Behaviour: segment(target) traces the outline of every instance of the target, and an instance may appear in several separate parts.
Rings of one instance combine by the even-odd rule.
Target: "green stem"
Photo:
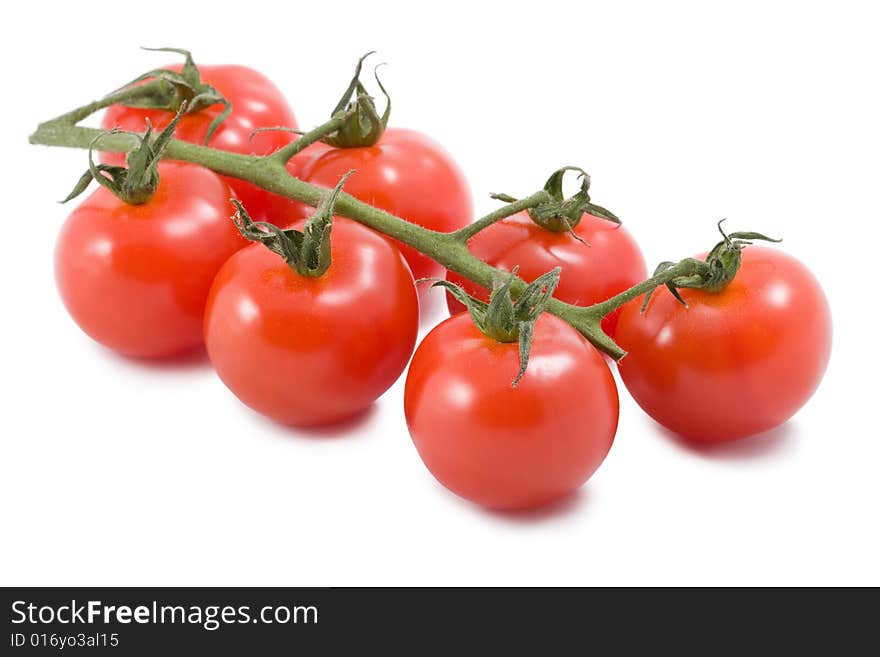
[[[542,190],[524,199],[509,203],[476,221],[452,233],[451,236],[458,241],[465,243],[482,230],[503,219],[513,215],[519,212],[533,208],[550,200],[550,196],[547,192]]]
[[[584,314],[588,313],[601,319],[603,317],[629,302],[663,285],[680,278],[698,275],[706,268],[706,262],[692,258],[687,258],[656,273],[650,278],[604,301],[589,307],[584,308]]]
[[[503,218],[547,201],[547,193],[543,191],[498,209],[469,226],[456,232],[444,233],[427,229],[360,201],[345,193],[339,194],[335,213],[350,218],[409,245],[451,270],[490,290],[499,274],[511,275],[489,265],[470,253],[466,245],[467,240],[482,229]],[[326,192],[323,188],[302,181],[288,174],[285,164],[294,145],[304,141],[304,137],[274,154],[262,157],[231,153],[174,139],[169,142],[164,154],[165,158],[197,164],[221,174],[250,182],[270,191],[316,207]],[[683,270],[676,266],[607,301],[588,307],[577,306],[554,299],[549,300],[546,310],[568,322],[598,348],[617,360],[626,354],[602,329],[601,318],[615,308],[682,274]],[[83,118],[114,103],[129,100],[146,91],[139,91],[153,83],[120,91],[40,125],[30,137],[31,144],[87,149],[102,131],[76,125]],[[100,141],[99,148],[105,151],[125,151],[133,145],[130,134],[107,135]],[[332,131],[335,118],[307,134],[317,138]],[[527,283],[516,277],[509,286],[515,299],[525,290]]]
[[[272,158],[286,164],[290,159],[312,144],[335,132],[355,113],[353,109],[335,114],[331,119],[310,131],[305,133],[299,138],[272,154]]]
[[[77,123],[94,113],[100,110],[121,102],[128,102],[154,95],[157,89],[161,89],[164,82],[157,80],[145,84],[129,88],[119,90],[110,94],[99,100],[77,109],[59,118],[64,119],[73,123]]]

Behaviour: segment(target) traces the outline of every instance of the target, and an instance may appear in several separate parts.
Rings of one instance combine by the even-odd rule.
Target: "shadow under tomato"
[[[375,418],[377,411],[377,404],[373,403],[367,408],[348,418],[326,425],[310,427],[290,427],[297,435],[309,438],[324,439],[344,438],[363,434],[360,430],[367,426]]]
[[[152,358],[128,356],[121,354],[99,345],[95,344],[95,348],[100,350],[104,354],[120,363],[154,371],[183,371],[205,369],[210,369],[210,364],[205,347],[201,346],[193,350],[180,354],[166,357]]]
[[[366,409],[354,415],[330,424],[318,426],[304,426],[287,425],[268,418],[253,410],[245,407],[258,422],[272,429],[273,433],[284,439],[301,439],[330,440],[344,438],[350,438],[365,434],[360,430],[365,427],[375,418],[378,406],[374,403]]]
[[[572,516],[581,511],[589,504],[590,494],[586,487],[582,487],[572,493],[549,504],[537,508],[520,510],[495,510],[477,507],[480,513],[505,523],[513,525],[533,525],[558,520]],[[463,502],[473,507],[472,503],[462,500]]]
[[[797,427],[791,420],[775,428],[750,437],[728,442],[716,443],[707,443],[689,440],[678,435],[661,425],[655,423],[656,430],[666,439],[682,450],[706,458],[718,460],[747,460],[767,458],[780,455],[794,447],[794,442],[797,435]]]

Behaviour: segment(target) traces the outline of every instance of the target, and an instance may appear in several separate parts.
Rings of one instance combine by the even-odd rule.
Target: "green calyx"
[[[374,69],[374,76],[379,88],[386,100],[386,107],[381,117],[376,107],[375,100],[368,92],[360,80],[360,76],[364,60],[375,52],[371,51],[359,59],[353,78],[332,113],[333,118],[345,112],[349,115],[338,129],[321,140],[325,143],[338,148],[348,148],[372,146],[376,143],[385,131],[391,111],[391,99]]]
[[[99,134],[92,142],[88,150],[88,158],[89,168],[81,177],[71,192],[61,203],[65,203],[81,194],[93,180],[108,189],[123,202],[133,205],[143,204],[150,200],[158,188],[160,182],[158,168],[159,162],[171,139],[185,105],[163,131],[156,136],[148,119],[145,134],[125,133],[116,129]],[[130,134],[137,144],[126,156],[127,167],[104,164],[95,164],[93,157],[93,150],[104,137],[117,134]]]
[[[724,289],[735,277],[741,266],[742,260],[742,250],[757,240],[777,243],[781,241],[756,232],[735,232],[727,235],[721,226],[723,219],[716,224],[723,238],[708,254],[705,260],[690,258],[680,263],[665,262],[660,263],[654,273],[654,277],[674,267],[686,266],[687,272],[665,283],[671,294],[681,303],[686,306],[688,305],[678,292],[680,288],[700,289],[715,293]],[[646,294],[642,309],[646,308],[653,291]]]
[[[126,106],[147,109],[162,109],[178,113],[195,113],[213,105],[222,104],[225,108],[210,124],[204,143],[207,144],[215,132],[232,111],[231,103],[212,86],[202,82],[200,73],[189,51],[183,49],[165,47],[161,48],[144,48],[144,50],[176,53],[184,56],[185,60],[180,72],[163,69],[155,69],[141,75],[120,88],[124,89],[146,80],[156,80],[162,83],[155,86],[155,93],[124,103]]]
[[[474,323],[483,334],[499,342],[506,343],[518,342],[519,350],[520,368],[511,385],[517,387],[527,368],[534,334],[534,324],[551,299],[559,282],[561,269],[558,267],[531,282],[514,302],[509,289],[516,276],[517,267],[509,275],[497,281],[493,288],[488,303],[476,299],[467,294],[460,286],[445,280],[436,281],[432,286],[441,286],[447,289],[456,299],[466,306]]]
[[[312,216],[306,221],[303,231],[292,229],[282,229],[268,222],[254,222],[240,202],[233,199],[237,211],[233,217],[236,226],[244,237],[248,240],[261,243],[284,260],[291,268],[302,276],[319,277],[327,271],[331,264],[331,232],[334,206],[345,182],[354,172],[353,170],[346,173],[333,190],[325,194]]]
[[[592,203],[589,192],[591,182],[589,174],[579,167],[565,166],[555,171],[549,178],[543,188],[550,196],[550,200],[529,210],[529,215],[534,222],[545,229],[554,232],[572,232],[581,220],[585,212],[620,225],[620,219],[607,209]],[[565,174],[570,171],[577,172],[581,183],[580,189],[571,197],[565,198],[563,190],[563,181]],[[509,203],[518,200],[506,194],[492,194],[493,198]]]

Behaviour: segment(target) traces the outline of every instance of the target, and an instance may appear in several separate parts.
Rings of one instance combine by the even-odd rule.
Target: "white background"
[[[356,3],[115,3],[93,11],[76,3],[21,3],[4,18],[2,128],[2,285],[0,431],[0,581],[4,584],[178,585],[673,584],[880,584],[878,526],[877,333],[878,161],[880,151],[877,18],[870,2],[593,3],[579,2]],[[57,204],[86,166],[85,153],[27,146],[26,137],[38,122],[86,102],[169,58],[138,50],[139,45],[189,47],[202,63],[245,63],[261,70],[284,89],[303,127],[323,121],[347,82],[358,54],[378,48],[394,103],[392,123],[429,132],[451,151],[469,176],[479,213],[495,207],[487,192],[531,193],[560,164],[578,164],[592,172],[594,200],[616,211],[639,239],[649,264],[690,255],[715,244],[715,220],[728,216],[730,229],[758,230],[785,238],[782,248],[807,262],[825,286],[835,319],[835,348],[823,386],[788,425],[752,440],[709,451],[683,447],[638,410],[623,388],[620,430],[606,463],[579,494],[547,510],[523,514],[491,514],[454,497],[431,478],[409,440],[402,412],[402,380],[363,419],[344,430],[304,432],[278,427],[241,406],[216,378],[202,356],[155,367],[125,361],[93,343],[68,319],[54,288],[52,261],[55,234],[70,209]]]

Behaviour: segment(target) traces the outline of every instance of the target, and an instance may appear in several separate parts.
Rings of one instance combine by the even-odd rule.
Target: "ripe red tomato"
[[[209,145],[219,149],[242,154],[266,155],[279,149],[291,141],[292,134],[282,131],[268,131],[249,136],[256,128],[281,126],[297,128],[295,116],[281,93],[273,83],[257,71],[243,66],[223,65],[219,66],[198,66],[202,81],[214,87],[231,103],[232,112],[220,125],[212,136]],[[306,215],[302,204],[264,190],[250,183],[229,177],[226,180],[255,221],[268,221],[285,228]],[[116,127],[133,132],[143,132],[148,118],[157,131],[163,130],[174,117],[174,113],[166,110],[135,108],[122,105],[115,105],[108,108],[102,120],[102,127],[109,129]],[[218,104],[181,117],[175,133],[176,138],[196,144],[203,144],[211,123],[225,108]],[[106,153],[101,156],[102,161],[112,164],[124,165],[124,154]],[[182,65],[174,64],[164,68],[179,72]]]
[[[305,181],[332,189],[343,175],[352,169],[357,171],[346,184],[346,192],[363,201],[432,230],[448,232],[462,227],[471,221],[472,209],[469,189],[464,177],[452,159],[437,143],[420,133],[410,130],[388,128],[374,146],[329,149],[323,144],[310,146],[290,162],[291,172]],[[442,267],[406,244],[396,243],[417,278],[441,275]]]
[[[831,321],[828,305],[819,284],[801,262],[777,250],[752,246],[742,251],[742,265],[732,282],[716,294],[698,289],[680,289],[680,293],[690,307],[683,307],[664,287],[655,291],[644,313],[640,313],[641,298],[623,307],[615,339],[628,353],[618,365],[624,383],[640,406],[659,423],[692,441],[721,442],[745,437],[776,427],[791,417],[810,397],[819,384],[829,359],[831,343]]]
[[[195,165],[168,162],[159,164],[160,183],[156,192],[145,204],[128,205],[101,186],[76,208],[65,223],[58,239],[55,259],[56,277],[61,297],[76,323],[97,342],[126,355],[138,357],[162,357],[186,351],[202,344],[202,319],[210,282],[227,258],[246,243],[229,218],[235,209],[230,202],[231,190],[217,174]]]
[[[321,425],[345,419],[367,408],[398,378],[412,354],[418,330],[418,298],[410,270],[396,248],[382,236],[348,219],[336,218],[331,231],[331,265],[321,277],[300,276],[277,255],[260,244],[251,245],[231,257],[218,274],[210,293],[205,320],[205,339],[209,356],[221,379],[240,400],[258,412],[288,425]]]
[[[499,509],[520,509],[542,505],[574,491],[584,483],[601,464],[612,444],[618,421],[618,396],[613,378],[600,353],[564,321],[545,313],[536,321],[528,368],[515,389],[511,384],[519,368],[518,343],[500,343],[482,334],[467,314],[459,314],[438,325],[421,341],[409,369],[405,391],[405,412],[410,433],[421,457],[432,474],[450,490],[483,506]]]
[[[567,232],[554,232],[537,225],[525,211],[500,221],[477,234],[468,243],[469,250],[477,257],[494,266],[509,271],[518,265],[520,277],[529,282],[557,266],[562,267],[562,274],[555,295],[559,300],[578,305],[590,305],[607,299],[644,280],[647,276],[644,260],[636,242],[623,226],[585,213],[573,232],[587,244],[580,242]],[[485,301],[489,299],[488,290],[450,271],[446,279],[464,288],[470,295]],[[610,335],[614,334],[618,313],[614,311],[603,319],[603,329]],[[464,306],[451,295],[447,293],[447,303],[451,314],[465,311]]]

